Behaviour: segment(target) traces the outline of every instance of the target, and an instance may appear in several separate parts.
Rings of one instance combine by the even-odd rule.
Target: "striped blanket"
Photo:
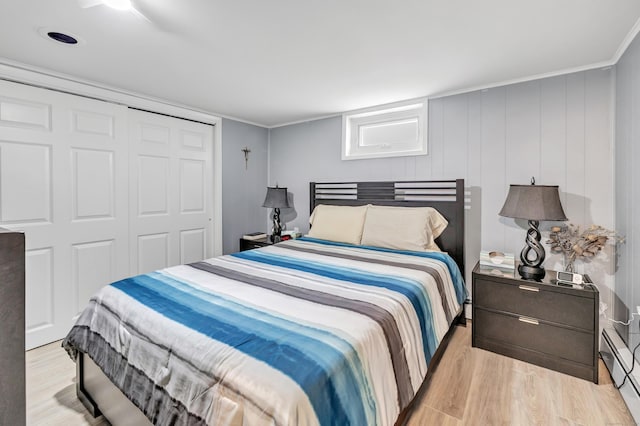
[[[414,396],[425,377],[430,360],[467,295],[457,264],[446,254],[406,252],[346,245],[305,238],[186,265],[182,265],[114,282],[94,296],[62,344],[74,359],[79,351],[87,353],[117,387],[156,424],[335,425],[392,425]]]

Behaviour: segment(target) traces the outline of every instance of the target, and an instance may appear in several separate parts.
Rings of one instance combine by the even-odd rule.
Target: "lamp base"
[[[528,280],[532,280],[539,281],[544,278],[546,273],[545,269],[537,266],[530,266],[522,264],[518,266],[518,271],[521,277]]]
[[[545,258],[545,253],[544,248],[540,243],[541,235],[538,228],[539,222],[535,220],[528,220],[529,228],[527,232],[526,244],[520,255],[521,264],[519,265],[518,270],[522,278],[526,279],[539,281],[543,279],[545,275],[545,270],[541,266]]]
[[[269,237],[270,241],[275,244],[281,241],[281,236],[275,235],[276,234],[271,234]]]
[[[270,238],[272,243],[275,243],[280,242],[281,238],[282,230],[282,226],[280,222],[280,209],[278,208],[274,208],[273,217],[273,226],[271,236]]]

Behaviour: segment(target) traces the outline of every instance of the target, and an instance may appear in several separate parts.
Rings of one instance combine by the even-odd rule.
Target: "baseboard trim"
[[[605,328],[602,334],[600,352],[602,358],[613,379],[615,385],[620,386],[627,372],[631,369],[633,361],[631,353],[618,334],[612,329]],[[640,424],[640,364],[636,363],[636,367],[625,383],[619,390],[628,408],[636,423]]]

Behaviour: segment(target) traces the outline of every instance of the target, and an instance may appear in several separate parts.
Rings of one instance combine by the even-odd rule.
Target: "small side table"
[[[576,288],[556,283],[556,272],[549,269],[541,282],[522,280],[516,271],[502,272],[477,264],[473,271],[473,291],[472,346],[484,349],[598,383],[598,344],[599,332],[598,319],[599,293],[587,275],[583,275],[586,285]]]
[[[254,240],[245,239],[240,237],[239,243],[240,251],[242,251],[254,249],[267,246],[273,244],[268,236],[265,238]]]

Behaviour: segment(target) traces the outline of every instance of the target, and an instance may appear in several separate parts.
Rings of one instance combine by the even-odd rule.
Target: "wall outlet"
[[[636,306],[637,314],[640,315],[640,306]]]

